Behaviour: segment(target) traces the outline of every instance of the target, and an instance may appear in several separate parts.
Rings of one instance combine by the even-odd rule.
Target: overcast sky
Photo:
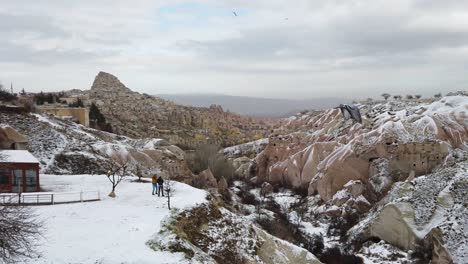
[[[211,0],[192,1],[118,0],[82,0],[78,1],[46,0],[15,1],[0,0],[0,81],[9,88],[11,81],[17,91],[24,87],[28,91],[55,91],[73,89],[89,89],[98,70],[114,74],[132,90],[153,94],[168,93],[216,93],[278,98],[353,97],[377,96],[383,93],[432,95],[437,92],[468,90],[468,1],[456,0],[293,0],[239,0],[235,1]]]

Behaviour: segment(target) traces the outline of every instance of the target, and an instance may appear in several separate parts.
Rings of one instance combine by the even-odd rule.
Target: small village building
[[[37,107],[43,113],[54,115],[58,117],[67,118],[69,118],[80,124],[85,125],[83,126],[89,127],[89,109],[87,108],[75,107],[65,107],[62,105],[54,105],[45,104]]]
[[[39,172],[39,162],[29,151],[23,150],[0,150],[0,193],[37,192],[40,190]]]

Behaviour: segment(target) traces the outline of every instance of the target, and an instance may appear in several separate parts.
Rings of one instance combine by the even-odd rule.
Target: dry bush
[[[192,171],[197,174],[209,168],[210,168],[215,178],[219,181],[223,176],[227,181],[229,183],[233,177],[235,171],[232,165],[224,156],[220,151],[221,149],[219,146],[211,144],[202,144],[191,154],[187,157],[187,161],[189,166]]]
[[[0,101],[10,102],[16,100],[17,98],[15,94],[10,93],[7,89],[6,90],[0,82]]]
[[[13,263],[25,261],[31,258],[37,257],[38,254],[36,250],[38,245],[37,242],[41,236],[42,226],[42,222],[38,220],[37,216],[33,214],[30,208],[19,206],[2,206],[0,209],[0,259],[2,263]]]
[[[244,204],[255,205],[255,206],[259,204],[259,203],[256,198],[255,195],[249,192],[242,192],[238,195],[240,195],[241,201]]]
[[[324,263],[333,264],[360,264],[364,263],[362,259],[362,258],[359,257],[342,251],[339,247],[340,246],[335,245],[335,246],[330,248],[326,248],[320,255],[319,253],[319,260]]]
[[[26,112],[30,113],[32,112],[36,112],[36,105],[34,104],[34,100],[31,98],[20,98],[18,101],[20,105],[24,108]]]

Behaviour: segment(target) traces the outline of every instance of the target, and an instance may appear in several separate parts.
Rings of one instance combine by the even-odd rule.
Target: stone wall
[[[50,106],[46,105],[44,106],[40,106],[39,109],[41,112],[51,114],[57,116],[65,117],[69,116],[73,118],[79,123],[87,127],[89,127],[89,110],[86,108],[72,108],[60,106]]]

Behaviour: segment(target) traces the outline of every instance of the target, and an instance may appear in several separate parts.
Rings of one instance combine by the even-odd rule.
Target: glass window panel
[[[6,168],[0,168],[0,185],[8,185],[9,183],[9,170]]]
[[[12,191],[15,192],[22,192],[23,190],[23,170],[18,169],[14,169],[16,170],[13,170],[13,178]]]
[[[37,189],[37,171],[34,169],[29,169],[27,170],[26,171],[26,191],[36,191]]]

